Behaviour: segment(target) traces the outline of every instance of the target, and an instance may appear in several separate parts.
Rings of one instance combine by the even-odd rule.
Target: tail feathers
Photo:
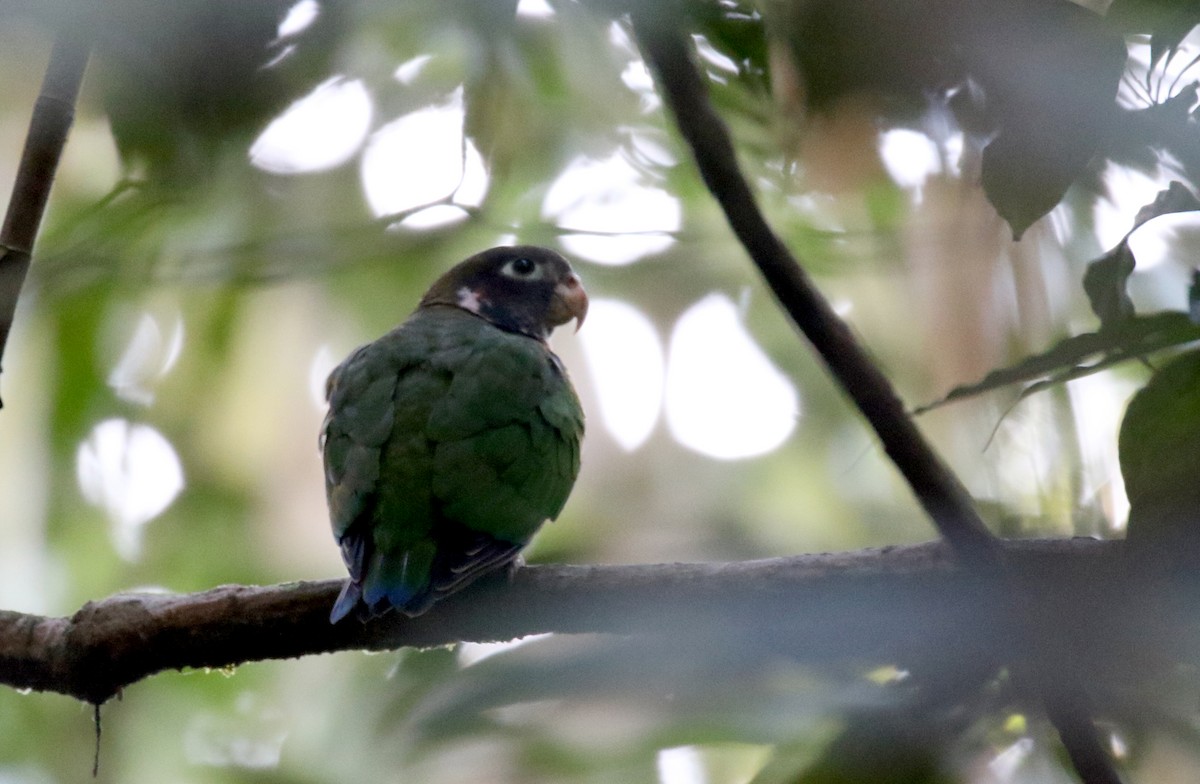
[[[362,591],[361,584],[351,580],[347,580],[330,613],[330,623],[334,625],[351,612],[359,603],[362,597]]]
[[[406,586],[383,586],[376,581],[365,588],[363,583],[351,579],[346,581],[330,612],[330,623],[335,624],[352,613],[359,620],[364,622],[385,614],[395,608],[411,617],[425,612],[434,601],[427,590],[416,593]]]
[[[365,548],[360,548],[348,537],[343,539],[343,551],[350,550],[351,578],[344,586],[329,615],[332,624],[353,613],[362,622],[385,614],[394,609],[410,617],[420,616],[438,601],[460,590],[484,575],[513,562],[524,543],[509,542],[475,532],[469,532],[469,540],[449,542],[452,546],[438,549],[433,541],[387,556],[377,550],[365,559]]]
[[[330,624],[336,624],[351,613],[362,623],[385,614],[393,609],[397,609],[412,617],[425,611],[433,602],[424,595],[414,597],[411,592],[403,589],[385,593],[375,596],[369,589],[365,592],[362,584],[349,579],[344,586],[330,613]]]
[[[373,617],[381,615],[394,608],[407,613],[410,604],[419,598],[426,592],[405,584],[384,584],[377,580],[367,579],[367,584],[362,594],[362,603],[367,611],[367,617]]]

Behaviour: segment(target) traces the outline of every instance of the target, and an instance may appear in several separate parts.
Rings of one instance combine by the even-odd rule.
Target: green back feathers
[[[584,414],[558,360],[541,341],[497,329],[478,317],[457,308],[431,306],[374,343],[358,350],[329,377],[330,412],[324,426],[324,448],[331,522],[354,580],[362,583],[363,601],[374,611],[384,597],[402,609],[421,607],[455,576],[471,570],[473,556],[482,563],[503,549],[509,558],[530,539],[543,522],[559,515],[578,473]],[[477,554],[445,552],[456,547],[480,548]],[[439,575],[439,562],[457,573]]]
[[[545,248],[519,246],[490,249],[465,260],[438,279],[422,298],[416,313],[397,329],[355,352],[330,375],[327,392],[329,406],[322,437],[331,525],[351,577],[330,614],[334,622],[353,611],[371,616],[395,608],[414,616],[487,571],[511,561],[544,521],[558,517],[578,473],[584,415],[561,364],[544,342],[555,327],[586,316],[588,300],[580,280],[563,257]]]

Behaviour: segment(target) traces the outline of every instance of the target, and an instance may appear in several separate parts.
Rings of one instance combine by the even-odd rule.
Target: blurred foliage
[[[1068,0],[1023,0],[1005,3],[952,0],[859,0],[855,2],[781,2],[776,3],[779,36],[788,44],[800,70],[806,103],[815,111],[828,111],[854,94],[882,102],[888,116],[911,122],[923,116],[932,102],[941,102],[963,128],[988,140],[980,163],[983,189],[1018,238],[1036,220],[1051,210],[1083,171],[1104,138],[1127,57],[1122,39],[1098,15]]]
[[[1187,314],[1176,312],[1166,312],[1145,316],[1130,315],[1121,318],[1119,327],[1071,336],[1059,342],[1046,352],[1025,357],[1015,365],[994,370],[978,382],[955,387],[945,397],[917,409],[917,413],[924,413],[945,404],[1011,385],[1029,382],[1020,392],[1020,399],[1054,386],[1104,370],[1116,364],[1157,351],[1200,339],[1200,326],[1191,321]],[[1132,272],[1131,266],[1125,276]]]
[[[404,318],[429,280],[468,253],[511,239],[562,247],[588,234],[545,213],[546,192],[573,161],[622,156],[643,186],[668,191],[683,210],[668,247],[623,267],[578,261],[591,295],[629,303],[648,316],[665,347],[682,312],[713,291],[736,301],[746,328],[801,396],[797,428],[779,450],[748,460],[720,461],[681,446],[661,419],[647,442],[627,452],[606,431],[588,358],[570,335],[555,338],[591,416],[582,477],[562,519],[538,536],[528,558],[588,562],[726,560],[917,541],[933,535],[905,487],[757,280],[663,114],[614,3],[553,0],[550,14],[488,0],[304,2],[312,21],[279,35],[290,1],[0,0],[0,173],[10,180],[55,27],[76,24],[95,38],[94,58],[4,367],[0,441],[0,607],[64,615],[90,599],[137,587],[191,592],[225,582],[262,583],[342,574],[328,529],[316,445],[322,376],[343,354]],[[774,225],[911,401],[984,377],[922,423],[1001,532],[1016,535],[1118,534],[1125,521],[1115,449],[1122,404],[1147,371],[1131,359],[1198,337],[1184,309],[1196,240],[1161,215],[1193,213],[1200,161],[1187,37],[1200,13],[1195,3],[1115,2],[1107,16],[1068,1],[681,1],[717,106],[733,130],[743,165]],[[718,633],[685,661],[622,640],[548,638],[501,651],[479,647],[248,664],[231,673],[170,673],[136,685],[105,709],[100,781],[276,782],[371,781],[748,781],[1065,781],[1051,731],[1025,716],[1003,677],[971,671],[943,650],[914,662],[845,661],[814,669]],[[372,210],[361,183],[365,151],[399,118],[453,101],[461,88],[465,134],[486,162],[488,191],[455,222],[426,228]],[[370,98],[370,122],[354,153],[341,164],[286,175],[254,166],[247,150],[279,113],[333,79],[361,82]],[[79,781],[91,767],[91,710],[62,697],[0,693],[0,782]],[[1196,769],[1195,701],[1178,691],[1149,721],[1110,719],[1130,770]],[[1168,365],[1122,433],[1122,456],[1195,453],[1196,406],[1155,403],[1156,387],[1172,399],[1178,365]],[[84,492],[84,455],[101,453],[97,425],[113,419],[154,428],[174,451],[106,477],[107,499]],[[149,518],[118,512],[169,458],[179,460],[184,489]],[[1166,196],[1139,216],[1111,177],[1115,168],[1151,179]],[[896,132],[914,132],[924,145],[887,157],[880,145]],[[1172,252],[1151,262],[1135,241],[1158,235]],[[1182,488],[1191,465],[1183,456],[1161,483]],[[1122,44],[1149,46],[1148,67],[1138,72]],[[924,165],[916,180],[890,176],[898,162]],[[1006,415],[1012,396],[1050,387]],[[1156,473],[1126,473],[1133,493]]]

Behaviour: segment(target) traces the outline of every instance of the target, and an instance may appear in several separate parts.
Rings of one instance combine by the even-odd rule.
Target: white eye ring
[[[501,269],[501,274],[514,279],[531,280],[541,280],[544,276],[544,270],[543,266],[525,257],[521,257],[507,261]]]

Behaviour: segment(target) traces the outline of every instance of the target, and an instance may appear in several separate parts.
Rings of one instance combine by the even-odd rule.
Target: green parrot
[[[564,367],[545,342],[554,328],[573,319],[581,326],[589,303],[579,278],[561,255],[541,247],[495,247],[461,262],[432,284],[409,319],[381,338],[356,350],[328,376],[326,396],[329,404],[320,439],[332,529],[350,576],[330,613],[333,624],[353,611],[363,620],[394,609],[412,617],[491,570],[510,564],[544,522],[559,516],[578,473],[585,417]]]

